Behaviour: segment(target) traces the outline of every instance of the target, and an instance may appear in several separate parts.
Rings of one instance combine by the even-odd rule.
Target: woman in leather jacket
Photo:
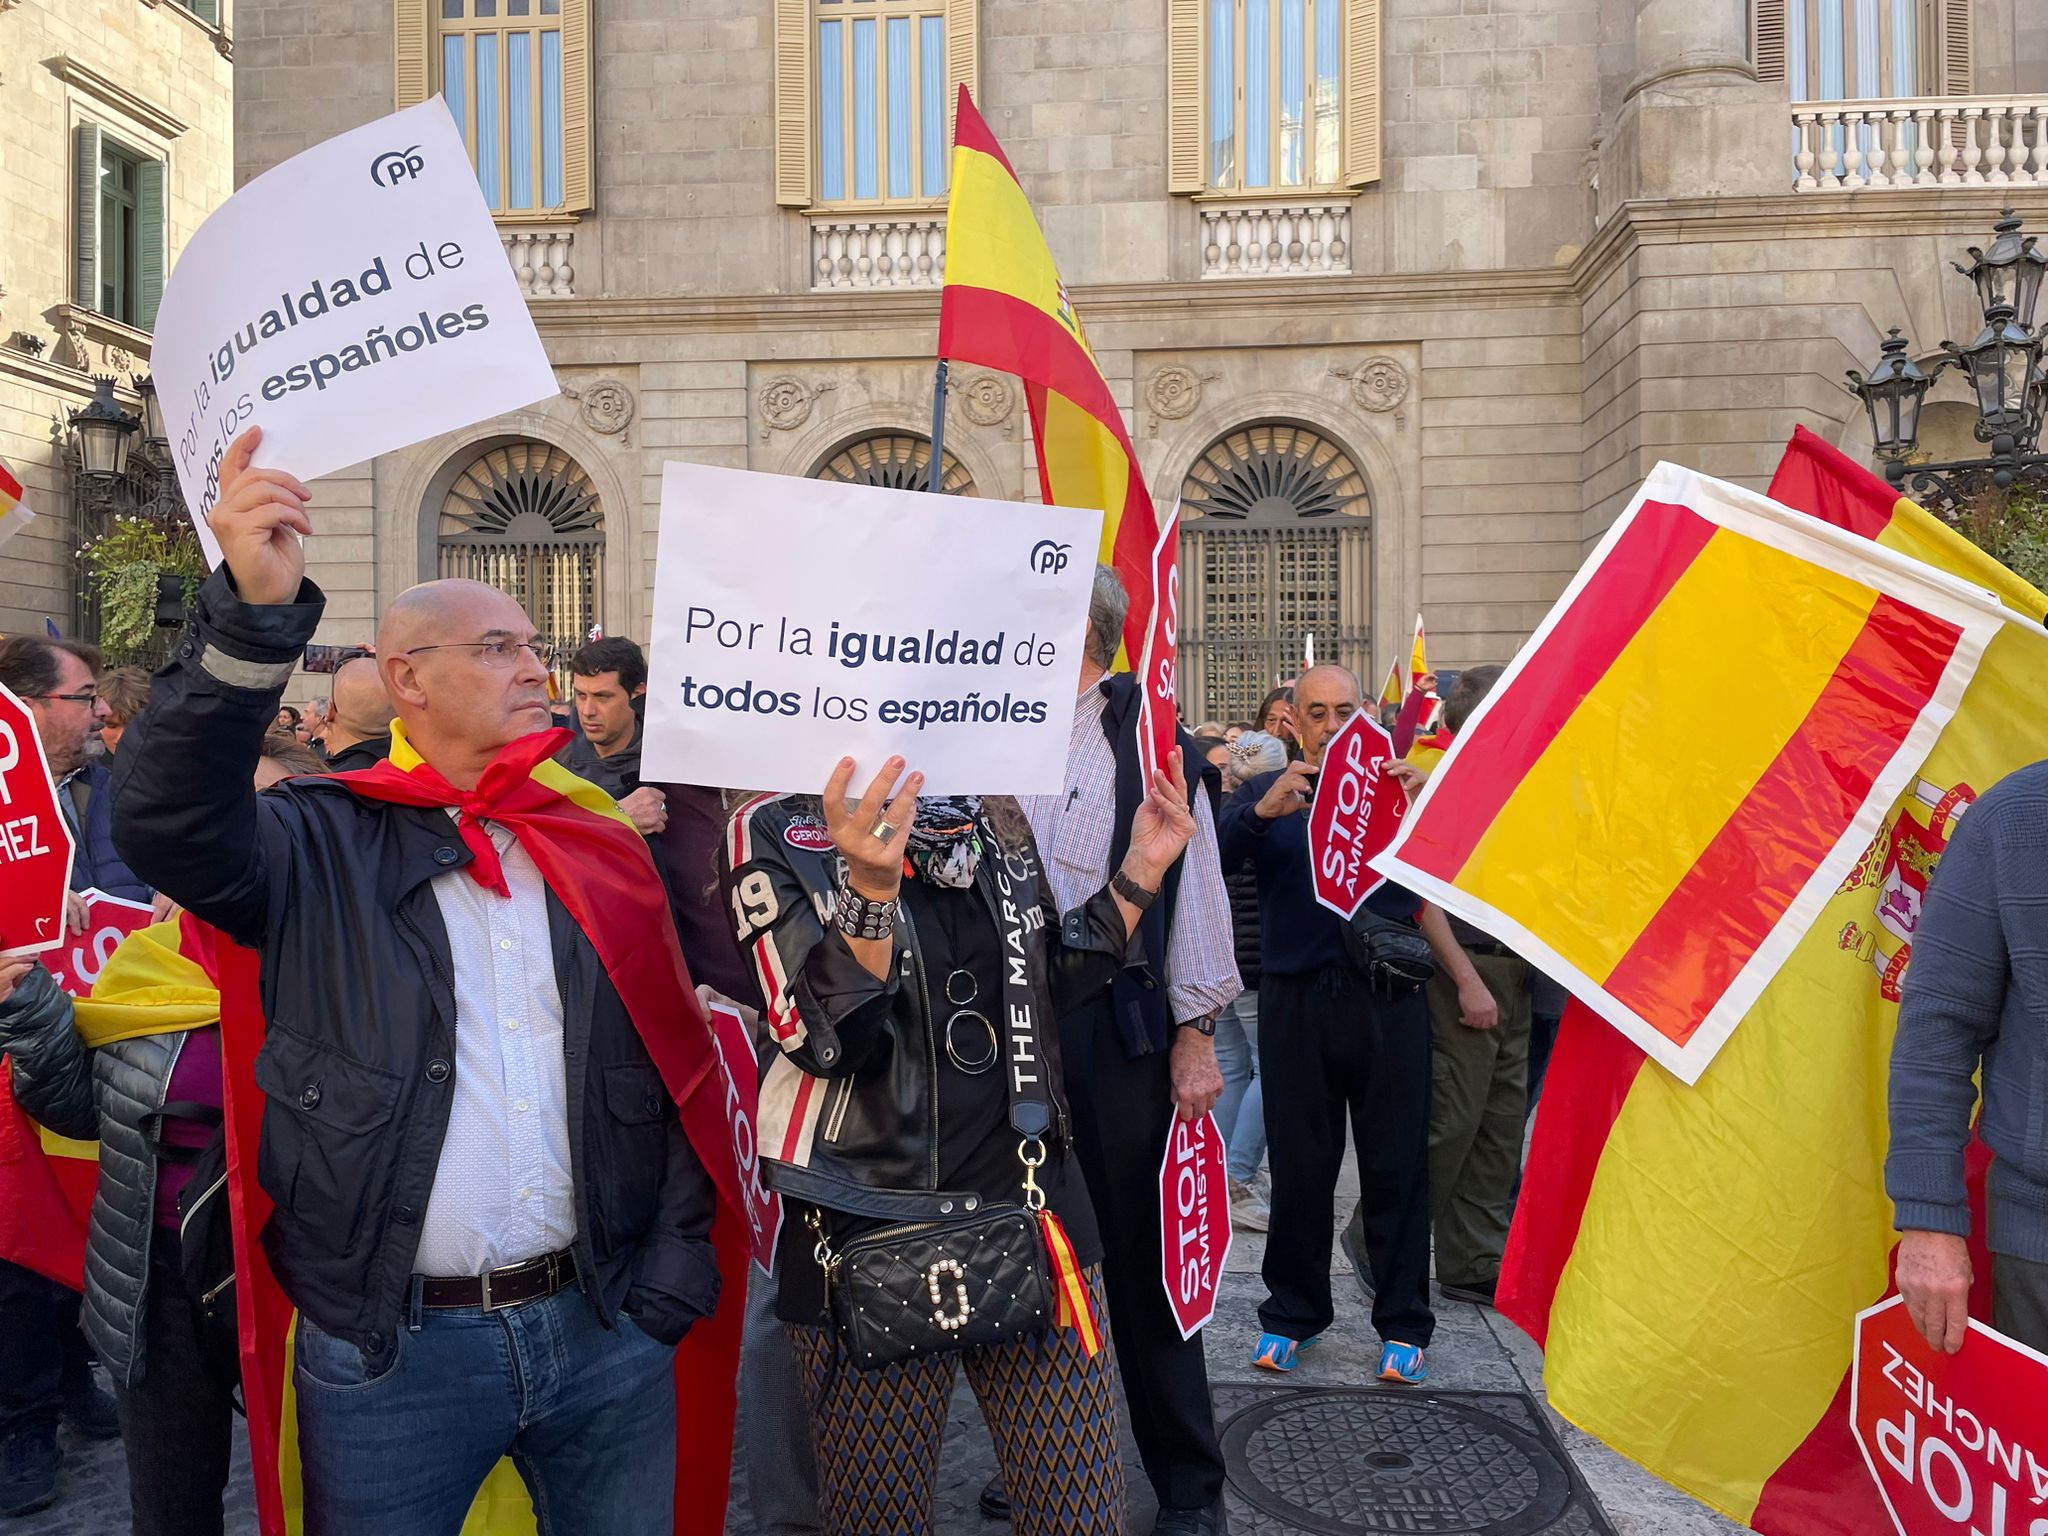
[[[1107,1536],[1122,1529],[1124,1499],[1095,1222],[1068,1131],[1054,1019],[1130,965],[1138,917],[1193,831],[1178,752],[1135,813],[1125,867],[1079,910],[1053,913],[1028,825],[1014,800],[918,796],[924,778],[893,757],[852,804],[853,761],[841,761],[819,798],[768,795],[736,811],[725,851],[725,884],[743,946],[760,974],[770,1037],[780,1046],[763,1077],[758,1132],[769,1180],[784,1202],[778,1310],[794,1341],[817,1445],[824,1536],[913,1536],[931,1530],[938,1456],[957,1360],[964,1364],[991,1430],[1021,1536]],[[923,1351],[878,1368],[861,1361],[831,1309],[829,1268],[861,1239],[890,1240],[910,1222],[955,1220],[1005,1204],[1043,1205],[1057,1260],[1062,1228],[1076,1291],[1086,1297],[1069,1327],[1049,1317],[1014,1341]],[[931,1292],[951,1298],[951,1278]]]

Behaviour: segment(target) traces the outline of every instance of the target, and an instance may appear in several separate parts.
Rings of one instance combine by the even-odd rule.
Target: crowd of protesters
[[[136,1533],[221,1533],[239,1379],[222,1172],[222,1004],[179,910],[262,954],[269,1028],[254,1074],[266,1101],[257,1174],[275,1206],[262,1242],[298,1317],[294,1378],[306,1530],[313,1536],[453,1536],[492,1467],[509,1456],[549,1531],[667,1532],[678,1420],[671,1351],[720,1301],[709,1164],[650,1052],[649,1013],[682,1008],[685,978],[742,1008],[762,1054],[760,1136],[791,1219],[743,1320],[738,1418],[757,1529],[779,1536],[929,1531],[952,1380],[963,1367],[990,1428],[1000,1469],[981,1506],[1028,1536],[1122,1531],[1117,1380],[1164,1533],[1222,1531],[1224,1472],[1201,1338],[1183,1339],[1162,1290],[1157,1165],[1175,1117],[1217,1116],[1235,1225],[1265,1237],[1255,1367],[1291,1373],[1336,1319],[1330,1259],[1347,1131],[1361,1191],[1342,1236],[1379,1337],[1381,1380],[1423,1383],[1439,1295],[1490,1305],[1562,992],[1496,940],[1388,883],[1347,924],[1313,898],[1306,814],[1328,743],[1366,703],[1353,672],[1316,665],[1272,691],[1248,720],[1202,722],[1148,783],[1132,677],[1111,671],[1128,604],[1114,573],[1096,573],[1061,791],[1027,799],[921,796],[917,764],[894,758],[861,783],[849,758],[813,796],[642,781],[646,656],[616,636],[559,657],[510,597],[468,581],[411,589],[303,708],[281,703],[324,605],[304,573],[307,491],[236,450],[212,521],[226,564],[199,591],[185,636],[154,680],[68,640],[0,639],[0,680],[32,709],[77,854],[73,886],[152,903],[158,923],[120,947],[89,998],[69,998],[33,960],[0,956],[0,1034],[17,1103],[52,1132],[101,1146],[82,1297],[30,1270],[0,1263],[0,1516],[41,1509],[58,1493],[57,1425],[125,1443]],[[843,1267],[885,1240],[1014,1207],[1044,1220],[1062,1317],[876,1363],[877,1339],[833,1299]],[[1389,722],[1441,745],[1464,729],[1502,673],[1480,665]],[[617,808],[566,837],[528,793],[562,767]],[[1409,934],[1419,970],[1371,961],[1385,932]],[[593,857],[648,877],[590,881]],[[1414,793],[1427,756],[1397,772]]]

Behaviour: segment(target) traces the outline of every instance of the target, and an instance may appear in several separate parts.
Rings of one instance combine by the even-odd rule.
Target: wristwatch
[[[1120,869],[1112,875],[1109,884],[1113,892],[1142,912],[1151,906],[1159,894],[1157,890],[1146,891]]]
[[[1212,1014],[1176,1022],[1176,1029],[1192,1030],[1205,1037],[1213,1039],[1216,1032],[1216,1015]]]

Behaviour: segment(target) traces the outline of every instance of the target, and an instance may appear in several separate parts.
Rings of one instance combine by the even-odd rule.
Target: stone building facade
[[[422,576],[470,569],[514,588],[553,632],[648,634],[661,464],[672,457],[785,473],[922,483],[944,242],[945,102],[967,83],[1030,195],[1162,505],[1183,496],[1190,716],[1242,714],[1270,675],[1297,663],[1304,634],[1376,679],[1423,613],[1439,665],[1502,659],[1526,636],[1648,469],[1661,457],[1760,486],[1797,423],[1855,449],[1863,429],[1838,381],[1897,323],[1925,343],[1976,332],[1967,286],[1945,268],[2008,204],[2048,222],[2048,10],[2030,0],[689,0],[236,0],[236,182],[333,133],[441,91],[461,122],[564,389],[559,399],[334,475],[319,487],[311,560],[331,602],[322,640],[367,640],[379,604]],[[947,412],[947,487],[1015,500],[1038,495],[1028,421],[1014,380],[956,370]]]
[[[74,493],[65,422],[93,396],[93,375],[114,376],[117,399],[131,412],[139,404],[130,380],[148,371],[149,327],[164,275],[187,237],[233,189],[233,0],[0,0],[0,456],[17,472],[38,520],[0,549],[0,634],[42,629],[46,619],[72,631],[76,582]]]

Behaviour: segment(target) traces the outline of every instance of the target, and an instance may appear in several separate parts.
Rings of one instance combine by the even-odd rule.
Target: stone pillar
[[[1730,0],[1635,0],[1635,74],[1630,96],[1658,83],[1677,82],[1687,86],[1754,82],[1754,73],[1748,61],[1747,7]]]

